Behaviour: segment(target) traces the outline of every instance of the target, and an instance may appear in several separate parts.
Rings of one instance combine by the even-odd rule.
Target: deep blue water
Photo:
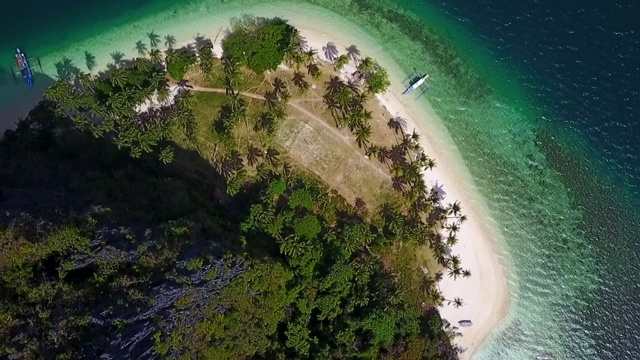
[[[640,218],[637,207],[640,202],[640,27],[640,2],[632,0],[611,2],[591,1],[513,1],[503,0],[481,1],[449,0],[434,3],[479,41],[494,57],[497,64],[509,64],[518,76],[512,80],[525,87],[525,95],[543,118],[538,134],[539,147],[546,153],[550,165],[558,172],[574,203],[584,215],[578,229],[597,252],[602,278],[595,297],[598,301],[589,305],[582,321],[596,344],[597,357],[604,359],[640,359],[640,337],[638,327],[640,316],[640,273],[637,262],[640,257]]]
[[[518,359],[506,348],[520,346],[534,349],[528,353],[545,354],[544,327],[523,330],[526,317],[518,314],[538,315],[527,307],[539,300],[537,311],[547,308],[563,323],[555,345],[569,349],[564,353],[552,351],[547,353],[555,358],[640,359],[640,273],[637,262],[640,257],[640,215],[636,206],[640,203],[640,99],[640,2],[629,0],[612,2],[531,0],[525,1],[502,0],[482,1],[454,0],[421,2],[398,0],[396,4],[427,20],[434,20],[433,8],[442,11],[442,30],[480,74],[485,76],[499,94],[513,103],[508,107],[535,115],[535,119],[512,120],[501,123],[508,135],[515,131],[512,142],[520,141],[517,134],[519,124],[533,135],[535,149],[544,155],[544,164],[526,153],[508,160],[526,159],[536,166],[548,168],[558,177],[553,185],[545,185],[546,177],[538,182],[551,189],[547,192],[510,189],[520,208],[533,207],[531,218],[543,223],[540,228],[556,226],[564,221],[566,209],[554,209],[547,203],[538,202],[538,195],[553,196],[558,188],[568,195],[567,204],[578,214],[568,230],[544,232],[538,229],[528,238],[533,248],[543,248],[532,261],[517,254],[531,252],[517,235],[517,227],[532,224],[516,221],[505,229],[520,279],[523,283],[517,301],[515,321],[493,339],[481,357],[489,359]],[[10,62],[13,48],[19,45],[34,53],[50,51],[52,47],[67,44],[104,28],[121,24],[151,12],[178,6],[175,1],[158,0],[124,1],[39,0],[16,10],[13,2],[2,0],[0,4],[6,11],[0,11],[0,54]],[[447,116],[446,110],[436,107],[452,132],[481,190],[491,201],[491,186],[506,170],[489,162],[481,163],[478,154],[491,154],[489,147],[496,145],[487,141],[484,149],[465,148],[464,129]],[[589,253],[582,260],[589,263],[572,273],[572,258],[565,253]],[[591,279],[589,286],[577,287],[576,275]],[[468,127],[469,134],[481,133],[483,122]],[[562,292],[548,299],[537,299],[546,291]],[[497,211],[511,208],[495,201]],[[515,217],[529,215],[513,211]],[[494,126],[487,117],[485,126]],[[525,176],[536,176],[534,170]]]

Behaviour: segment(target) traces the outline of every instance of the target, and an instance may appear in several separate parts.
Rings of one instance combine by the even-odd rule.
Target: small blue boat
[[[18,68],[18,71],[11,71],[14,77],[14,81],[16,81],[15,75],[19,74],[27,84],[31,90],[33,87],[34,77],[34,73],[31,65],[29,61],[31,60],[24,53],[20,48],[16,48],[15,58],[15,62]],[[41,69],[40,61],[41,60],[37,59],[38,63]]]

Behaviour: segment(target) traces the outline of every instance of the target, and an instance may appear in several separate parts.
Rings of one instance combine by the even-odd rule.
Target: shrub
[[[232,32],[222,42],[224,56],[232,59],[248,67],[256,73],[260,74],[267,70],[275,70],[284,59],[285,51],[289,45],[294,28],[281,19],[269,19],[249,17],[244,18],[232,21]]]
[[[186,49],[182,49],[175,52],[171,54],[167,57],[167,70],[171,77],[176,81],[181,81],[186,73],[190,66],[194,64],[196,59],[194,55],[190,54]]]

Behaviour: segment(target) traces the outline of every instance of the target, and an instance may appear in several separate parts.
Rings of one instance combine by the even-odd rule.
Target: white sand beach
[[[66,56],[84,71],[84,52],[90,49],[101,68],[111,61],[110,52],[121,51],[128,57],[135,56],[134,44],[138,40],[145,40],[146,33],[154,31],[161,36],[173,34],[179,44],[191,42],[196,34],[212,39],[218,36],[213,48],[217,55],[221,54],[220,41],[231,17],[247,14],[269,17],[276,16],[286,19],[300,30],[308,45],[317,49],[322,58],[322,47],[332,41],[343,54],[345,48],[355,44],[363,56],[371,56],[390,72],[391,88],[378,98],[381,104],[392,114],[406,118],[410,132],[414,129],[421,135],[422,147],[428,155],[436,160],[437,168],[424,174],[427,185],[441,185],[446,193],[445,203],[460,201],[467,220],[459,233],[459,243],[451,250],[460,256],[463,268],[471,270],[472,277],[454,280],[446,276],[440,285],[446,299],[463,298],[464,306],[458,309],[446,304],[440,309],[442,316],[456,327],[459,320],[470,320],[474,325],[459,330],[464,336],[455,338],[456,343],[467,350],[463,355],[463,359],[469,359],[507,314],[509,306],[509,293],[506,270],[500,249],[501,235],[487,208],[479,194],[467,169],[448,132],[431,107],[422,101],[400,95],[405,89],[402,81],[406,75],[383,51],[373,38],[333,13],[310,5],[271,4],[248,8],[238,7],[212,13],[209,9],[191,9],[195,12],[188,19],[176,18],[176,14],[160,14],[130,25],[125,29],[115,29],[96,38],[87,40],[59,53],[49,55],[43,61],[46,73],[55,74],[54,62]],[[34,105],[39,96],[33,96],[27,101],[3,105],[3,110],[0,117],[0,131],[13,126],[15,119],[10,116],[25,115],[25,110]]]
[[[454,280],[446,275],[440,286],[446,299],[462,298],[465,305],[457,309],[446,303],[440,308],[441,316],[457,327],[460,320],[472,320],[472,327],[458,329],[464,336],[456,338],[456,343],[466,350],[461,358],[470,359],[483,342],[508,314],[509,298],[506,271],[500,249],[500,234],[475,188],[472,179],[451,139],[433,110],[429,106],[410,97],[404,97],[400,94],[406,89],[402,83],[404,73],[394,64],[380,55],[379,48],[355,29],[351,33],[342,28],[334,33],[326,32],[326,25],[313,26],[314,22],[306,22],[301,19],[290,18],[290,22],[299,28],[311,47],[319,49],[319,57],[324,58],[321,49],[329,41],[334,42],[340,50],[352,44],[357,45],[363,56],[372,56],[381,63],[389,72],[392,85],[386,93],[378,96],[380,103],[393,115],[400,116],[407,120],[409,133],[414,129],[421,135],[421,144],[426,154],[435,159],[437,165],[435,169],[424,174],[427,184],[433,186],[441,186],[446,194],[445,203],[460,201],[468,220],[463,224],[459,233],[459,243],[452,248],[453,253],[459,254],[464,268],[470,270],[473,275],[469,278],[460,278]]]

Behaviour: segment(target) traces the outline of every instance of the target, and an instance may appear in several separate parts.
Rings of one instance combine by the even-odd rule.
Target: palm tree
[[[346,48],[347,55],[346,53],[347,58],[351,59],[355,64],[358,60],[359,55],[360,57],[360,52],[357,48],[356,45],[352,45]]]
[[[464,305],[463,300],[459,297],[457,297],[452,300],[444,300],[448,302],[448,305],[452,305],[453,303],[454,308],[459,308],[463,306]]]
[[[362,125],[357,127],[355,135],[356,135],[356,143],[357,143],[359,147],[366,147],[372,134],[372,129],[370,125],[368,124],[364,124]]]
[[[397,133],[402,130],[400,124],[396,119],[397,118],[390,118],[388,122],[387,121],[387,126],[394,131],[395,134],[399,134]]]
[[[370,57],[365,57],[360,63],[358,66],[358,70],[361,74],[365,75],[369,74],[374,70],[375,66],[376,65],[374,60]]]
[[[471,276],[471,274],[470,270],[463,270],[462,275],[463,277],[467,278]]]
[[[307,82],[305,80],[305,75],[302,73],[298,71],[296,71],[293,76],[292,83],[293,81],[294,85],[302,89],[303,83]]]
[[[455,217],[457,217],[461,215],[461,205],[459,201],[455,201],[454,203],[450,203],[448,206],[447,212]]]
[[[273,133],[275,129],[275,120],[273,116],[272,116],[270,112],[262,112],[258,117],[258,118],[254,126],[254,131],[257,131],[264,130],[269,134]]]
[[[315,49],[311,48],[307,49],[309,50],[303,52],[305,64],[306,63],[308,67],[308,65],[313,64],[317,55],[317,51]]]
[[[392,179],[392,186],[395,191],[400,192],[404,192],[404,179],[401,177],[397,176],[393,176]]]
[[[274,93],[281,96],[286,89],[286,84],[278,77],[276,77],[273,82],[272,84]]]
[[[265,155],[265,159],[269,164],[273,166],[279,162],[279,153],[276,149],[270,148],[269,147],[266,151]]]
[[[173,48],[176,44],[176,40],[175,36],[171,35],[167,35],[163,38],[165,39],[165,43],[164,43],[168,50],[173,50]]]
[[[278,102],[278,98],[274,91],[266,91],[264,95],[265,100],[269,109],[272,109],[277,106]]]
[[[128,73],[123,69],[118,68],[111,71],[109,73],[110,77],[110,81],[113,86],[116,86],[123,87],[126,83],[128,79]]]
[[[284,239],[280,245],[280,250],[282,254],[291,258],[296,258],[300,256],[308,250],[309,244],[305,241],[301,239],[294,235],[290,235]]]
[[[136,49],[139,56],[145,56],[147,52],[147,47],[145,43],[140,40],[136,42],[135,50]]]
[[[148,73],[152,66],[153,65],[149,59],[143,58],[138,58],[134,60],[135,68],[139,70],[144,73]]]
[[[91,75],[87,73],[80,72],[76,77],[76,78],[82,86],[83,88],[88,89],[92,89],[92,80],[93,80]]]
[[[262,162],[257,165],[256,170],[256,178],[259,180],[263,180],[267,178],[271,172],[269,168],[266,163]]]
[[[156,48],[152,48],[149,52],[150,59],[155,63],[157,64],[161,64],[163,60],[163,56],[162,52],[158,49]]]
[[[462,276],[463,270],[459,266],[455,266],[451,268],[450,268],[448,273],[449,277],[451,277],[455,280],[457,280],[458,277]]]
[[[337,71],[341,71],[349,62],[349,58],[345,54],[341,55],[335,60],[334,65],[334,66]]]
[[[337,76],[331,76],[329,80],[325,83],[327,84],[326,90],[328,94],[333,94],[337,92],[345,86],[344,82]]]
[[[379,145],[373,144],[372,145],[368,147],[365,151],[365,155],[368,157],[377,157],[381,149],[381,148]]]
[[[308,65],[307,66],[308,74],[312,76],[315,80],[317,76],[317,74],[322,73],[317,64],[313,63],[312,63]]]
[[[161,40],[160,41],[160,36],[156,34],[152,31],[153,32],[147,33],[147,37],[149,38],[150,47],[155,49],[160,44]]]
[[[87,69],[91,72],[97,65],[95,56],[87,51],[86,50],[84,54],[85,56],[85,61]]]
[[[384,164],[387,164],[389,159],[390,159],[390,150],[386,147],[381,147],[378,151],[377,153],[377,157],[380,162]]]
[[[253,166],[257,164],[258,164],[258,162],[259,158],[263,157],[263,153],[262,150],[256,147],[253,144],[249,146],[247,154],[247,159],[249,166]]]

